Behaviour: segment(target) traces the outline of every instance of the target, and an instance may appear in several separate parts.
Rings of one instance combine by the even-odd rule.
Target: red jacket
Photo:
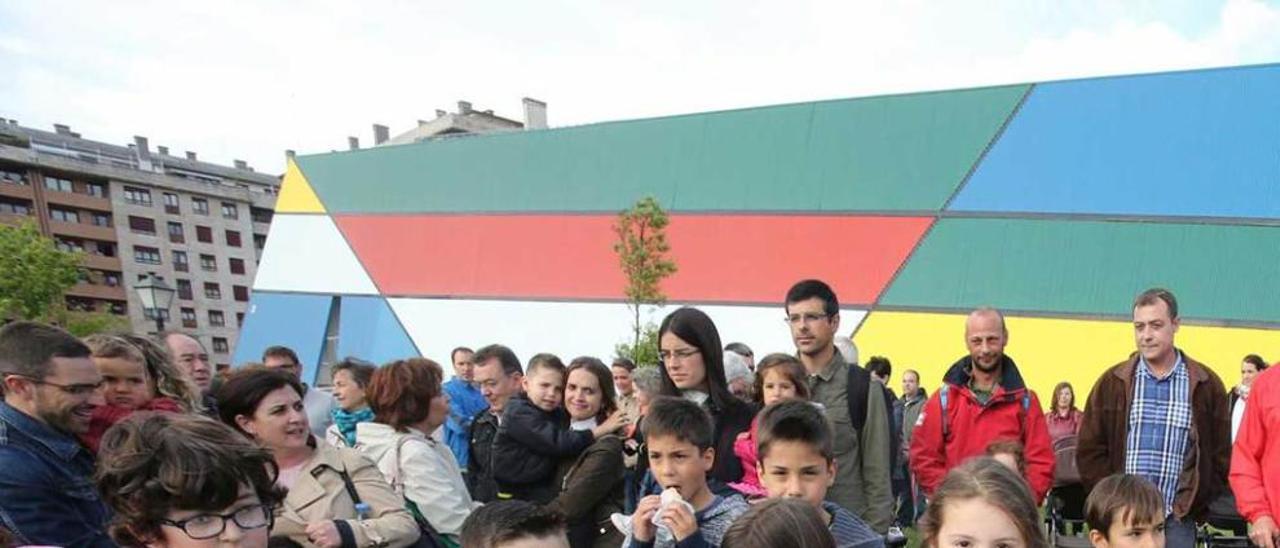
[[[1242,422],[1232,452],[1229,480],[1240,514],[1251,523],[1264,516],[1280,519],[1280,479],[1273,475],[1280,467],[1280,391],[1280,367],[1273,367],[1258,376],[1251,387]]]
[[[1027,388],[1015,364],[1006,355],[1003,359],[1003,377],[985,406],[981,405],[968,387],[970,379],[970,358],[966,357],[953,365],[943,379],[949,385],[946,421],[949,425],[947,439],[943,441],[943,427],[940,419],[942,390],[936,391],[928,400],[913,432],[910,453],[911,470],[926,494],[930,495],[940,485],[948,470],[959,465],[971,457],[985,455],[988,444],[1002,440],[1016,440],[1022,442],[1026,459],[1026,478],[1037,501],[1042,501],[1053,483],[1054,457],[1044,414],[1035,393]],[[1029,402],[1024,410],[1024,394]]]
[[[110,427],[127,418],[136,412],[154,411],[163,412],[182,413],[182,409],[176,401],[170,398],[161,396],[157,397],[135,410],[111,405],[99,405],[93,410],[88,431],[80,436],[81,442],[95,454],[98,452],[101,438]]]

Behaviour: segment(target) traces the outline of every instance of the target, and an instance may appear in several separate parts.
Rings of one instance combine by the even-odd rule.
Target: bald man
[[[971,457],[985,454],[987,446],[994,442],[1012,440],[1022,443],[1026,460],[1026,479],[1038,501],[1042,501],[1052,484],[1054,458],[1045,418],[1036,394],[1027,387],[1014,361],[1003,353],[1010,336],[1001,313],[993,308],[980,308],[969,314],[965,326],[965,343],[970,353],[953,364],[945,375],[942,387],[927,402],[917,421],[911,440],[910,457],[912,472],[927,495],[932,495],[948,471]]]

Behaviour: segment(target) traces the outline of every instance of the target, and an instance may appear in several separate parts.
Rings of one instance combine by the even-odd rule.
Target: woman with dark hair
[[[659,351],[662,386],[662,395],[682,397],[698,404],[708,411],[713,420],[715,445],[715,461],[709,476],[725,484],[742,480],[743,470],[733,450],[733,445],[739,433],[746,431],[755,415],[753,406],[733,396],[729,391],[725,375],[721,340],[713,321],[703,312],[695,308],[683,307],[668,315],[661,324],[659,330]]]
[[[1077,436],[1082,423],[1083,413],[1074,405],[1075,401],[1073,386],[1067,382],[1061,382],[1056,385],[1050,411],[1046,412],[1046,417],[1051,444],[1057,443],[1061,439]]]
[[[1241,383],[1232,389],[1230,393],[1231,425],[1231,433],[1233,443],[1241,424],[1252,384],[1257,375],[1268,368],[1268,363],[1257,354],[1249,354],[1243,358],[1241,366]]]
[[[354,449],[334,447],[326,443],[318,443],[312,433],[302,398],[303,388],[295,375],[284,371],[249,367],[234,374],[220,387],[217,396],[219,413],[222,420],[269,451],[279,472],[276,484],[287,490],[288,495],[276,510],[272,536],[287,536],[301,544],[328,548],[376,545],[399,547],[412,545],[419,537],[418,525],[404,506],[404,500],[391,489],[376,466]]]
[[[564,461],[560,467],[563,472],[559,495],[548,504],[548,508],[564,514],[569,524],[568,535],[572,548],[619,546],[624,539],[616,528],[611,525],[610,514],[622,511],[624,494],[623,438],[616,434],[607,434],[596,439],[578,456]],[[564,405],[568,412],[572,429],[589,430],[604,422],[617,409],[616,398],[611,370],[600,360],[593,357],[578,357],[571,361],[567,369]]]
[[[368,402],[375,416],[374,421],[359,424],[356,429],[361,451],[377,464],[394,491],[404,496],[410,511],[424,518],[441,534],[443,542],[457,545],[464,521],[479,504],[472,501],[454,456],[447,444],[433,438],[429,435],[444,424],[449,414],[449,398],[442,385],[444,371],[436,362],[423,358],[410,358],[385,364],[374,372],[367,389]]]
[[[273,508],[283,497],[275,485],[276,468],[270,453],[219,422],[193,415],[156,413],[135,415],[117,424],[103,437],[96,476],[97,489],[115,514],[109,533],[120,546],[190,546],[211,545],[259,548],[267,546]]]

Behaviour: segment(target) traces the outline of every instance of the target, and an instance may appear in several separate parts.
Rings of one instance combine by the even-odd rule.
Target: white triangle
[[[329,215],[299,214],[278,214],[273,218],[262,260],[258,267],[254,285],[255,290],[340,294],[378,294],[376,287]]]

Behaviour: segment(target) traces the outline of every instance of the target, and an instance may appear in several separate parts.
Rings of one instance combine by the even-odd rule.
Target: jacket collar
[[[825,383],[831,381],[840,370],[847,369],[848,366],[842,355],[837,349],[833,349],[833,354],[831,359],[816,376],[820,377]]]
[[[302,472],[295,481],[293,486],[289,491],[289,505],[296,509],[303,508],[326,496],[326,489],[320,478],[326,474],[333,474],[336,478],[343,470],[350,474],[338,449],[322,442],[318,443],[311,458],[304,466]],[[335,483],[345,488],[340,478]]]
[[[1209,377],[1204,365],[1193,359],[1185,352],[1175,346],[1175,351],[1180,354],[1185,364],[1190,384],[1193,388],[1197,383],[1206,381]],[[1141,357],[1139,353],[1135,351],[1130,356],[1127,361],[1120,364],[1120,366],[1113,369],[1112,374],[1119,378],[1128,385],[1132,382],[1139,361]]]
[[[1024,390],[1026,386],[1018,368],[1013,360],[1006,355],[1001,355],[1002,375],[998,385],[1006,393]],[[967,387],[971,379],[972,357],[965,356],[953,364],[949,369],[944,378],[944,382],[959,387]]]
[[[6,402],[0,401],[0,427],[12,428],[47,449],[59,458],[68,462],[72,461],[84,448],[75,438],[56,430],[44,423],[33,418],[13,407]]]

